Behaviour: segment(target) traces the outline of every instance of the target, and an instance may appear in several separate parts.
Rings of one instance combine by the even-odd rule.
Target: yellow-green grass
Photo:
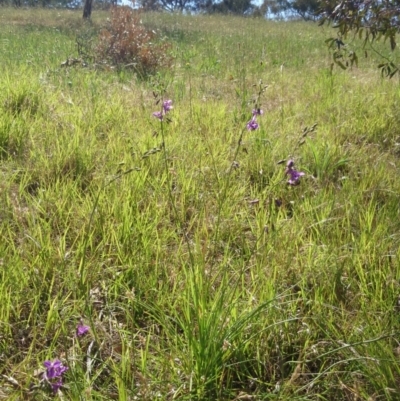
[[[73,400],[236,400],[243,399],[270,400],[374,400],[398,398],[399,270],[399,92],[398,81],[382,79],[377,69],[378,57],[363,58],[362,43],[349,37],[347,43],[360,54],[358,67],[345,71],[330,68],[331,59],[324,42],[335,31],[304,22],[274,22],[248,18],[144,14],[142,22],[172,43],[173,67],[145,80],[124,68],[98,68],[98,59],[68,67],[60,65],[68,59],[79,58],[75,40],[92,41],[108,15],[95,9],[91,26],[82,22],[80,12],[32,9],[26,10],[0,8],[0,77],[0,400],[47,399],[54,397],[40,383],[44,359],[61,359],[69,368],[64,377],[63,398]],[[165,88],[164,99],[172,99],[171,123],[161,122],[151,115],[160,108],[153,96]],[[305,174],[299,186],[288,187],[284,164],[290,157]],[[259,131],[246,131],[255,100],[266,85],[258,101],[265,114],[258,117]],[[80,318],[92,328],[87,336],[75,338],[75,330]]]

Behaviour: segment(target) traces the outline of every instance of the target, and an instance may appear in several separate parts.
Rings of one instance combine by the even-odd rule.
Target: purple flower
[[[88,333],[89,329],[90,329],[89,326],[84,325],[82,321],[81,320],[77,327],[76,332],[76,336],[81,337]]]
[[[258,129],[259,127],[259,126],[255,118],[255,115],[247,124],[247,128],[249,131],[253,131]]]
[[[304,172],[300,172],[295,170],[291,170],[286,173],[290,175],[290,178],[287,183],[294,186],[299,184],[300,182],[300,177],[304,176],[305,174]]]
[[[172,100],[169,99],[164,101],[162,107],[162,111],[153,112],[152,115],[157,118],[161,121],[163,121],[164,115],[165,115],[173,108],[172,104]]]
[[[52,379],[61,377],[62,375],[68,368],[63,365],[62,362],[56,359],[53,362],[49,361],[45,361],[44,364],[45,368],[46,366],[46,371],[44,375],[46,379]]]
[[[57,393],[60,388],[61,388],[63,384],[62,379],[59,379],[59,381],[52,383],[51,384],[52,389],[54,393]]]
[[[286,166],[288,168],[286,169],[290,169],[294,167],[294,162],[291,158],[290,161],[289,159]]]
[[[61,361],[57,360],[51,361],[45,361],[44,364],[46,370],[43,375],[43,378],[50,384],[52,389],[54,393],[57,393],[59,389],[63,384],[62,380],[62,376],[67,369],[68,371],[68,367],[64,366]]]
[[[153,112],[153,114],[152,115],[157,118],[161,121],[163,120],[163,113],[161,112]]]
[[[285,174],[289,175],[290,177],[288,181],[288,184],[294,186],[298,185],[300,182],[300,177],[304,176],[306,174],[303,172],[301,172],[294,169],[294,162],[293,160],[289,160],[287,163],[287,168],[286,166]]]
[[[261,109],[257,108],[252,110],[252,119],[246,124],[247,130],[252,131],[257,130],[259,127],[259,125],[256,120],[256,117],[263,114],[263,112]]]
[[[172,100],[167,100],[163,102],[163,109],[165,113],[169,112],[173,107],[172,104]]]

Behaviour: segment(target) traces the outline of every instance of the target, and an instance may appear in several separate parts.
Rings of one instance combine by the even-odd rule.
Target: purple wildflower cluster
[[[289,175],[289,177],[288,184],[294,186],[298,185],[300,182],[300,177],[304,176],[306,174],[303,172],[301,172],[294,169],[294,161],[290,159],[287,163],[286,167],[285,174]]]
[[[257,109],[253,109],[252,114],[252,118],[247,124],[247,128],[249,131],[253,131],[258,129],[259,128],[259,124],[258,124],[256,119],[258,115],[262,115],[264,111],[258,108]]]
[[[43,378],[50,384],[52,389],[54,393],[57,393],[61,386],[63,385],[62,376],[69,367],[64,366],[60,360],[57,359],[53,361],[46,360],[44,363],[46,370],[43,375]]]
[[[63,375],[68,369],[68,367],[63,365],[61,361],[57,359],[53,360],[55,361],[46,360],[43,364],[46,369],[42,376],[44,380],[50,385],[54,393],[56,394],[63,384]],[[89,332],[90,327],[84,324],[81,319],[76,329],[76,336],[81,337]]]
[[[152,115],[157,118],[161,121],[163,121],[164,116],[173,108],[172,104],[172,100],[165,100],[163,103],[162,109],[161,111],[153,112],[153,114]]]

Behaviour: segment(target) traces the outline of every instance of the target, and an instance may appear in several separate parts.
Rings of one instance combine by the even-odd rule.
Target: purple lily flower
[[[163,113],[161,112],[153,112],[152,115],[157,118],[161,121],[163,120]]]
[[[294,186],[299,184],[300,182],[300,177],[304,176],[305,174],[304,172],[300,172],[295,170],[291,170],[286,173],[290,175],[290,179],[288,180],[288,184]]]
[[[252,131],[257,130],[259,127],[259,125],[256,120],[256,117],[263,114],[263,110],[262,110],[258,108],[252,110],[252,119],[246,124],[247,130]]]
[[[173,107],[172,104],[172,100],[169,99],[169,100],[164,101],[163,104],[163,109],[165,113],[169,112]]]
[[[257,122],[255,118],[255,116],[253,116],[253,117],[247,124],[247,126],[246,124],[248,130],[251,131],[257,130],[259,128],[259,124]]]
[[[46,360],[44,363],[46,370],[43,374],[43,378],[50,384],[52,389],[54,393],[57,393],[60,388],[63,384],[62,380],[62,376],[68,368],[62,364],[62,362],[57,359],[53,361]]]
[[[172,104],[172,100],[169,99],[164,101],[162,107],[162,111],[153,112],[152,115],[157,118],[161,121],[163,121],[164,116],[173,108]]]
[[[62,379],[59,379],[59,381],[52,383],[51,386],[54,393],[57,393],[60,388],[61,388],[63,384]]]
[[[60,361],[56,359],[53,362],[49,361],[45,361],[44,364],[45,368],[46,366],[46,371],[44,375],[46,379],[52,379],[56,378],[61,377],[63,373],[67,370],[68,370],[68,367],[64,366],[61,361]]]
[[[294,162],[293,160],[289,160],[287,163],[287,168],[286,166],[285,174],[289,175],[290,177],[288,181],[288,184],[294,186],[300,184],[300,177],[304,176],[306,174],[303,172],[301,172],[294,169]]]
[[[288,168],[286,169],[290,169],[294,167],[294,162],[291,158],[290,161],[289,159],[286,166]]]
[[[77,337],[81,337],[85,335],[89,331],[90,327],[83,324],[82,320],[81,320],[77,327],[76,331],[76,335]]]

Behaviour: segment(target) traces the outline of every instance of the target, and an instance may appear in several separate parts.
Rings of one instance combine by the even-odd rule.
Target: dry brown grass
[[[168,42],[161,43],[157,43],[157,37],[156,32],[145,27],[142,22],[140,12],[134,11],[128,7],[116,7],[111,9],[111,17],[104,28],[100,31],[99,42],[96,49],[96,54],[98,61],[120,67],[130,68],[134,70],[142,76],[154,73],[160,68],[171,66],[172,59],[169,55],[171,46]]]

